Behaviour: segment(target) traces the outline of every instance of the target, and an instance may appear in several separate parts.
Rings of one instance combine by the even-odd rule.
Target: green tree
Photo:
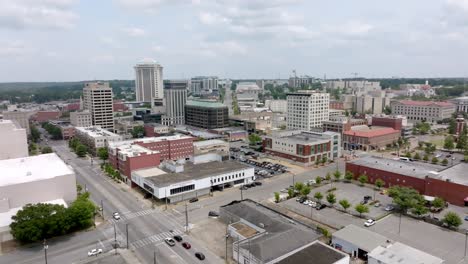
[[[294,190],[292,188],[288,188],[288,199],[290,199],[294,197]]]
[[[351,205],[347,199],[343,199],[339,201],[339,203],[346,212],[348,208],[352,206]]]
[[[391,108],[390,106],[385,106],[384,111],[385,114],[390,115],[392,113]]]
[[[300,182],[296,182],[294,186],[294,188],[299,194],[304,187],[305,187],[304,183]]]
[[[448,225],[448,227],[454,227],[456,228],[462,224],[462,221],[459,215],[453,212],[447,212],[442,220],[442,222]]]
[[[328,159],[327,156],[324,155],[321,160],[321,163],[324,164],[326,163]]]
[[[423,161],[428,162],[429,160],[429,155],[427,154],[425,154],[423,158]]]
[[[314,194],[314,198],[319,202],[321,202],[321,201],[323,198],[323,196],[321,192],[317,192]]]
[[[363,204],[357,204],[355,207],[356,212],[358,212],[360,216],[361,217],[363,213],[368,213],[369,211],[369,210],[368,206],[367,206]]]
[[[334,173],[335,180],[338,181],[340,180],[342,175],[340,171],[338,170],[337,169]]]
[[[40,133],[36,126],[32,125],[30,127],[30,132],[31,132],[30,136],[32,141],[36,143],[39,141],[40,137]]]
[[[419,217],[425,214],[429,211],[424,205],[418,204],[413,208],[412,208],[411,212],[417,216],[419,216]]]
[[[317,184],[321,184],[322,180],[323,179],[319,176],[317,176],[315,180]]]
[[[437,197],[432,201],[432,205],[434,208],[441,209],[444,207],[445,207],[445,200],[443,198]]]
[[[446,137],[444,141],[444,148],[448,150],[452,150],[455,146],[454,145],[454,140],[452,136],[450,135]]]
[[[81,144],[78,145],[77,145],[76,149],[76,153],[78,157],[85,157],[87,153],[87,149],[86,146],[85,146]]]
[[[304,186],[301,190],[300,192],[303,197],[307,197],[310,193],[311,192],[311,188],[308,186]]]
[[[444,158],[441,163],[443,164],[441,165],[447,166],[448,164],[448,160],[445,158]]]
[[[74,230],[79,230],[87,228],[93,225],[93,217],[96,210],[95,206],[89,199],[89,193],[86,192],[78,197],[71,205],[67,210],[66,213],[72,224],[71,227]]]
[[[317,157],[317,159],[315,159],[315,163],[316,167],[320,164],[320,161]]]
[[[431,161],[433,164],[437,164],[439,162],[437,157],[433,157]]]
[[[379,191],[385,184],[385,182],[381,179],[380,178],[375,181],[375,185],[378,189]]]
[[[352,172],[350,171],[346,171],[345,176],[345,180],[349,182],[352,180],[353,180],[354,176]]]
[[[143,138],[145,135],[145,131],[143,126],[136,126],[131,130],[131,134],[133,138]]]
[[[69,143],[69,147],[74,151],[75,151],[76,147],[79,143],[79,141],[75,138],[71,138],[73,139],[70,139],[68,143]]]
[[[250,145],[256,145],[258,143],[262,142],[262,138],[257,134],[253,133],[248,136],[248,137]]]
[[[332,206],[336,203],[336,197],[334,193],[330,192],[326,197],[327,202]]]
[[[278,192],[274,192],[274,198],[276,203],[279,203],[280,201],[280,193]]]
[[[358,180],[362,186],[368,182],[368,177],[365,175],[363,174],[359,176],[358,179]]]
[[[107,160],[108,158],[108,149],[104,147],[97,149],[97,154],[99,158],[103,161]]]
[[[49,146],[44,146],[43,148],[42,146],[41,153],[43,154],[52,153],[53,151],[51,147]]]
[[[456,133],[456,122],[455,118],[450,118],[448,129],[448,133],[453,135],[454,134]]]
[[[417,152],[416,152],[413,157],[415,160],[420,160],[421,158],[420,154]]]
[[[37,146],[34,142],[30,142],[30,144],[28,146],[28,150],[31,156],[32,155],[37,155]]]
[[[330,172],[327,172],[326,177],[325,175],[325,180],[330,181],[331,181],[331,177]]]
[[[390,188],[389,188],[388,192],[389,196],[393,198],[393,203],[397,205],[403,213],[406,213],[408,209],[414,208],[418,205],[424,205],[425,201],[422,195],[419,194],[418,191],[412,188],[406,187],[394,186]]]

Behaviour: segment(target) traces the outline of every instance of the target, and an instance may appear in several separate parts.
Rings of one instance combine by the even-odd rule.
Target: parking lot
[[[267,178],[283,173],[287,172],[287,167],[283,165],[266,161],[257,161],[256,159],[260,157],[261,153],[257,153],[250,149],[244,147],[240,148],[230,147],[230,158],[249,165],[255,168],[255,175],[259,178]]]

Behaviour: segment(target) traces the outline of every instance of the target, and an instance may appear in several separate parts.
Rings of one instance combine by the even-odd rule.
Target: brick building
[[[144,123],[145,136],[148,137],[157,137],[166,134],[168,134],[170,131],[168,126],[157,123],[146,123],[145,125]]]
[[[465,173],[468,169],[468,164],[461,163],[451,167],[447,167],[417,162],[410,162],[374,157],[366,157],[366,158],[350,161],[346,163],[346,171],[352,172],[355,179],[363,174],[368,176],[369,183],[373,184],[379,178],[385,182],[385,187],[390,187],[396,185],[410,187],[416,189],[420,194],[437,197],[441,197],[450,203],[460,206],[466,206],[468,201],[468,180]]]
[[[390,127],[396,130],[400,130],[402,129],[403,119],[401,118],[389,116],[382,117],[378,116],[373,116],[371,122],[372,126]]]
[[[41,123],[53,120],[57,120],[61,116],[61,112],[57,111],[39,111],[30,118],[34,121]]]
[[[323,132],[330,131],[338,133],[342,136],[340,137],[343,138],[343,132],[351,130],[353,126],[367,125],[367,120],[365,119],[351,119],[348,117],[335,117],[328,121],[323,121],[322,126]]]
[[[347,150],[351,149],[367,151],[386,147],[386,145],[391,144],[396,141],[401,136],[401,132],[392,128],[388,127],[376,127],[360,126],[348,131],[343,132],[343,148]]]

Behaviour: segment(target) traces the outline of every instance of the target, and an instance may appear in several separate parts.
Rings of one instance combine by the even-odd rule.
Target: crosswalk
[[[151,214],[157,212],[157,210],[151,209],[146,209],[148,210],[144,210],[135,212],[131,212],[119,215],[121,216],[120,220],[115,220],[114,218],[110,218],[109,221],[109,222],[114,223],[116,223],[131,219],[137,217]]]
[[[177,230],[172,230],[172,232],[165,232],[153,235],[130,243],[131,248],[134,249],[140,248],[148,245],[156,243],[163,240],[168,237],[172,237],[175,235],[180,235],[184,233],[180,230],[176,229]]]

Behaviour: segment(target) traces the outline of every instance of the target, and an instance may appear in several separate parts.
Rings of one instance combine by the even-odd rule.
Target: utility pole
[[[244,184],[242,184],[240,189],[241,191],[241,202],[243,199],[243,192]]]
[[[130,224],[126,223],[126,248],[129,249],[129,242],[128,229],[128,225]]]
[[[153,264],[156,264],[156,250],[154,250],[154,253]]]
[[[117,254],[117,247],[116,232],[116,225],[114,222],[114,240],[115,254]]]
[[[465,230],[465,245],[464,258],[466,258],[467,252],[468,235],[468,230]]]
[[[167,190],[165,187],[165,210],[167,210]]]
[[[103,200],[101,198],[101,209],[103,221],[105,219],[104,214]]]
[[[226,233],[225,238],[226,243],[225,248],[225,260],[227,264],[228,262],[228,252],[227,254],[228,248],[228,240],[229,236],[228,233]]]
[[[49,263],[48,262],[47,257],[47,253],[48,245],[46,239],[44,239],[43,244],[45,259],[45,264]]]
[[[188,233],[189,229],[188,213],[187,207],[188,209],[187,200],[185,203],[185,210],[186,226],[186,233]]]
[[[399,217],[399,221],[398,234],[400,234],[401,226],[401,213],[400,211]]]

